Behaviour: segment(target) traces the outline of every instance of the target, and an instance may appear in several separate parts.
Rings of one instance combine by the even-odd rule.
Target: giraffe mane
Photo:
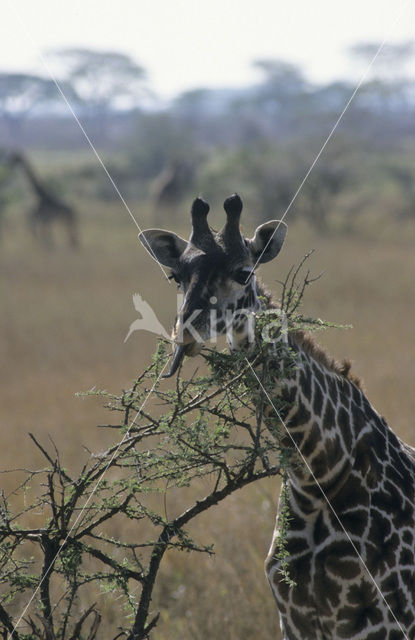
[[[338,361],[334,358],[322,347],[317,342],[311,333],[300,330],[291,332],[290,334],[298,347],[308,354],[315,360],[326,368],[334,373],[347,379],[363,391],[364,388],[362,379],[351,371],[352,364],[350,360],[346,358],[340,361]]]
[[[339,362],[334,358],[319,344],[311,333],[303,330],[296,330],[289,333],[298,348],[311,356],[314,360],[330,371],[345,378],[357,386],[360,390],[364,390],[363,380],[351,371],[352,364],[349,359],[344,359]],[[257,285],[258,295],[264,299],[268,308],[277,308],[280,306],[274,302],[272,298],[272,294],[266,289],[261,281],[257,277]]]

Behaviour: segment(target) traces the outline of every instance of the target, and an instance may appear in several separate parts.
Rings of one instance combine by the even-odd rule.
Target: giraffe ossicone
[[[271,351],[271,376],[275,385],[274,393],[283,398],[286,408],[281,418],[298,455],[306,464],[289,466],[286,486],[291,520],[287,539],[288,569],[293,585],[282,580],[276,551],[278,544],[278,520],[265,566],[268,579],[279,610],[283,635],[286,640],[384,640],[415,639],[415,451],[399,439],[369,402],[358,382],[349,372],[349,366],[337,364],[302,331],[288,332],[283,335],[297,364],[287,373],[278,361],[279,349]],[[175,349],[168,377],[176,372],[184,357],[197,354],[214,329],[217,334],[226,333],[232,349],[246,349],[252,341],[250,323],[255,313],[278,313],[253,272],[256,265],[274,259],[282,249],[287,227],[277,219],[260,225],[250,240],[241,234],[239,223],[243,201],[235,194],[225,201],[226,222],[221,232],[213,232],[207,223],[208,205],[198,198],[192,206],[192,232],[188,242],[169,231],[153,229],[141,233],[142,244],[164,265],[172,269],[172,275],[184,291],[184,300],[172,333]],[[264,410],[269,424],[277,418],[271,399]]]

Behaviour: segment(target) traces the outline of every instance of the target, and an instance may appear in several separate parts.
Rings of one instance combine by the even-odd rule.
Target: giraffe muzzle
[[[176,345],[174,350],[172,363],[170,368],[168,372],[162,376],[162,379],[172,377],[176,372],[184,358],[185,354],[186,347],[183,345]]]
[[[175,374],[182,362],[185,356],[191,357],[197,355],[200,351],[203,345],[196,342],[184,344],[176,344],[173,354],[172,364],[168,372],[161,377],[163,378],[167,378],[171,377]]]

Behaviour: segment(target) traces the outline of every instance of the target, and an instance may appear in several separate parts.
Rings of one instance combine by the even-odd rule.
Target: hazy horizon
[[[341,78],[356,80],[364,70],[365,62],[353,64],[347,52],[348,48],[357,42],[381,42],[386,36],[390,43],[411,39],[415,34],[415,6],[407,1],[396,4],[386,0],[370,1],[363,4],[357,0],[351,0],[347,6],[327,0],[317,0],[312,5],[301,0],[295,0],[289,5],[280,5],[271,0],[221,2],[213,0],[207,6],[187,0],[163,1],[138,0],[121,0],[115,4],[108,1],[90,0],[86,3],[76,0],[69,5],[43,0],[34,3],[29,0],[6,1],[3,22],[3,36],[0,42],[0,71],[27,71],[46,74],[39,52],[47,59],[47,52],[53,49],[72,46],[121,51],[133,57],[147,72],[149,85],[161,99],[169,99],[184,91],[202,87],[214,88],[247,86],[259,78],[259,71],[253,67],[253,61],[262,58],[281,59],[298,65],[312,82],[322,83]],[[415,62],[410,69],[415,75]]]

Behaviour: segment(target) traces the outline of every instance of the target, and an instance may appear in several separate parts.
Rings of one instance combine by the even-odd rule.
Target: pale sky
[[[250,63],[257,58],[278,58],[299,64],[311,80],[322,81],[344,77],[358,78],[365,66],[353,67],[346,53],[347,47],[359,41],[382,41],[386,36],[390,43],[415,38],[415,0],[290,0],[69,0],[2,0],[0,35],[0,70],[17,70],[45,72],[38,54],[57,47],[74,46],[118,50],[129,54],[148,71],[149,86],[165,99],[193,87],[245,86],[258,78]]]

